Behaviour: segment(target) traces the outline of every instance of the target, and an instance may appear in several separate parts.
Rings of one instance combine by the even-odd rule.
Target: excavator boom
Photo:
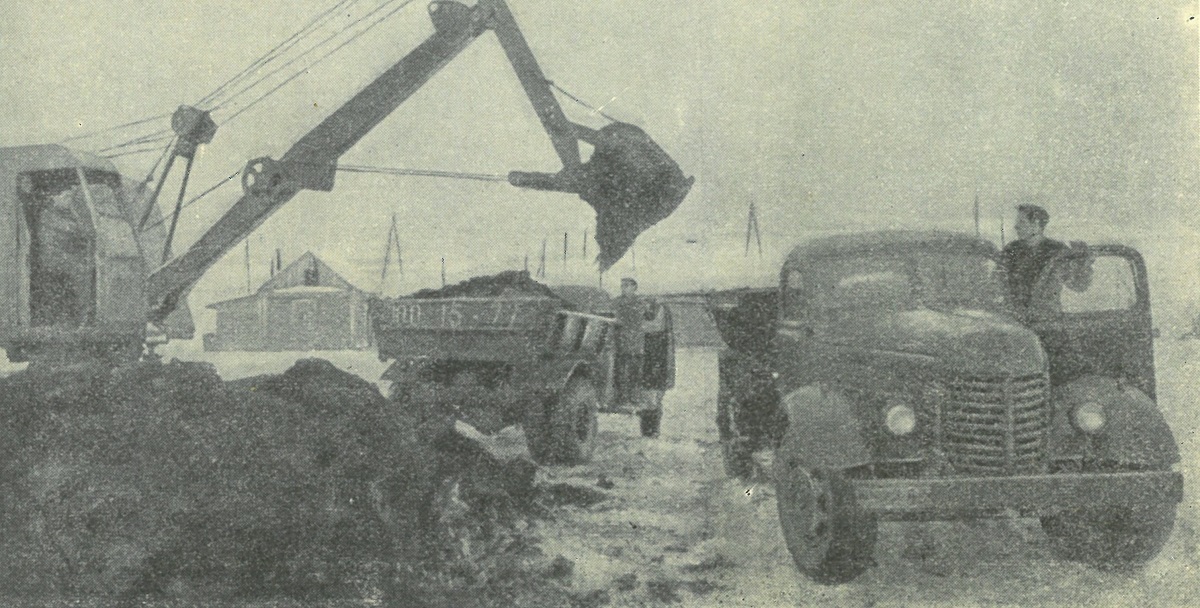
[[[483,32],[494,30],[564,167],[556,174],[511,172],[508,179],[513,186],[576,193],[597,211],[596,237],[600,248],[599,261],[602,271],[617,261],[641,231],[667,216],[680,204],[692,183],[669,156],[638,128],[618,122],[597,131],[568,121],[504,0],[482,0],[470,7],[453,1],[439,0],[428,5],[436,32],[301,138],[278,160],[264,157],[250,161],[242,173],[243,197],[185,252],[152,272],[148,278],[149,316],[152,323],[161,324],[183,296],[215,262],[300,191],[305,189],[327,191],[333,188],[338,159]],[[578,141],[592,144],[596,149],[588,162],[582,164]]]

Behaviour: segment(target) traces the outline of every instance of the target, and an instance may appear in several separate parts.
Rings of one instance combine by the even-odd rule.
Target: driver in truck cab
[[[1043,232],[1051,217],[1044,208],[1031,204],[1022,204],[1017,207],[1016,230],[1018,239],[1004,246],[1001,254],[1000,267],[1008,300],[1021,317],[1034,317],[1057,310],[1062,286],[1066,286],[1074,291],[1084,291],[1090,286],[1092,271],[1092,257],[1086,243],[1072,240],[1070,246],[1045,236]]]

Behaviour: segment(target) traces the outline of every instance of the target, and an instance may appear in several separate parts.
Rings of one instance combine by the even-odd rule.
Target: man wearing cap
[[[1045,237],[1044,230],[1050,216],[1044,208],[1031,204],[1018,205],[1015,228],[1019,238],[1005,246],[1002,252],[1000,265],[1007,288],[1009,300],[1020,314],[1027,312],[1033,307],[1057,307],[1059,288],[1063,283],[1075,291],[1085,291],[1091,282],[1091,257],[1086,244],[1076,240],[1069,246],[1059,241]],[[1042,276],[1047,267],[1053,267],[1055,276]]]
[[[635,403],[640,395],[641,377],[645,347],[645,336],[641,325],[646,315],[647,304],[637,293],[638,285],[635,279],[627,277],[621,280],[621,295],[614,300],[616,317],[618,323],[617,340],[618,389],[621,402]]]

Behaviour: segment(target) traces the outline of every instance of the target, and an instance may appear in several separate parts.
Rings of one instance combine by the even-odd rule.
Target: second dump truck
[[[588,461],[596,447],[598,412],[636,413],[642,418],[642,435],[657,436],[661,419],[662,394],[674,385],[674,344],[669,311],[660,309],[665,320],[660,331],[648,333],[642,386],[624,387],[617,371],[619,352],[616,346],[618,323],[607,310],[584,311],[543,286],[528,280],[528,273],[497,274],[524,289],[503,289],[483,296],[440,293],[418,294],[414,297],[371,299],[369,309],[380,359],[395,361],[384,377],[400,387],[420,386],[426,396],[442,401],[445,407],[489,420],[492,429],[521,423],[533,458],[541,464],[577,464]]]
[[[815,239],[798,245],[783,262],[778,288],[737,290],[709,294],[708,303],[728,348],[721,354],[717,425],[729,474],[753,476],[769,453],[782,530],[798,568],[821,583],[841,583],[859,576],[871,563],[879,520],[943,520],[1016,515],[1038,518],[1056,555],[1100,567],[1124,567],[1144,563],[1157,555],[1170,534],[1183,491],[1176,440],[1157,404],[1149,292],[1145,263],[1137,250],[1121,245],[1093,246],[1085,260],[1062,258],[1052,261],[1034,289],[1034,305],[1017,311],[1008,301],[997,273],[998,250],[991,242],[969,235],[945,232],[876,232]],[[1089,280],[1073,286],[1062,278],[1070,266],[1085,263]]]

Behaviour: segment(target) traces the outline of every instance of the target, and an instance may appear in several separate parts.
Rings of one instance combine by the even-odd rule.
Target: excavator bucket
[[[599,248],[598,262],[602,271],[607,270],[621,258],[642,232],[668,216],[680,205],[694,181],[694,177],[685,177],[677,163],[640,128],[624,123],[612,123],[599,131],[599,136],[592,142],[595,148],[591,157],[583,166],[579,196],[596,210],[597,217],[595,237]]]
[[[509,183],[519,187],[576,193],[597,212],[595,236],[600,251],[597,260],[601,271],[606,271],[621,258],[642,232],[668,216],[681,204],[694,181],[694,177],[685,177],[677,163],[640,128],[626,123],[614,122],[599,130],[582,133],[581,138],[594,147],[591,158],[576,169],[553,174],[514,171],[509,174]]]

